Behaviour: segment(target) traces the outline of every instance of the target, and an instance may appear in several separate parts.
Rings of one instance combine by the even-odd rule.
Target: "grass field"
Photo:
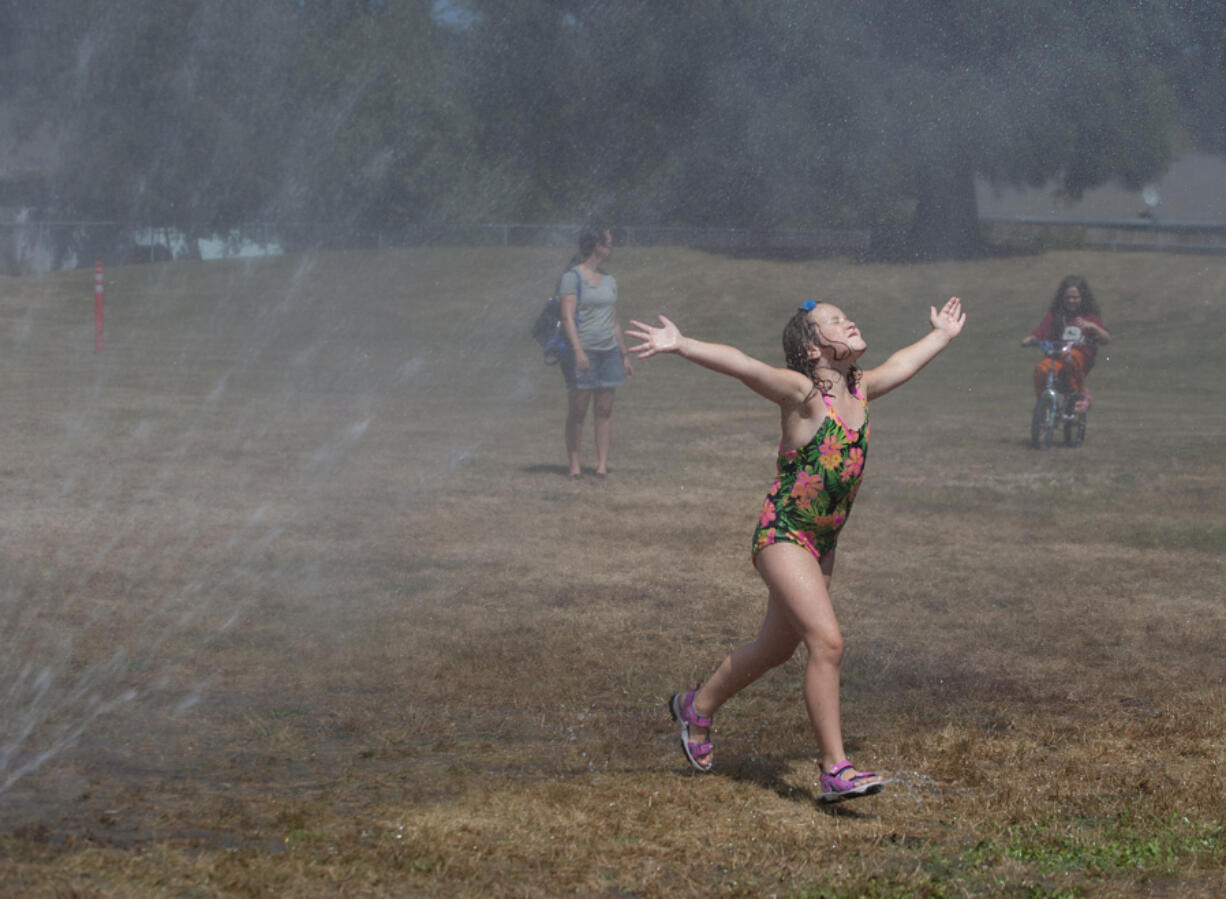
[[[766,596],[748,558],[749,534],[773,472],[778,413],[742,386],[671,357],[644,361],[618,396],[610,479],[565,478],[560,375],[542,365],[526,331],[567,255],[550,250],[432,249],[110,269],[104,353],[93,353],[92,272],[0,281],[0,407],[7,425],[0,484],[0,894],[27,896],[937,896],[1220,895],[1226,888],[1226,684],[1224,587],[1226,258],[1077,252],[913,267],[735,259],[681,250],[619,250],[622,320],[667,313],[687,332],[778,362],[780,328],[803,298],[832,298],[852,314],[869,340],[868,366],[927,330],[927,307],[959,294],[970,317],[964,335],[909,385],[875,403],[866,481],[841,541],[833,594],[845,637],[843,724],[851,758],[896,780],[879,796],[828,809],[814,802],[818,763],[799,693],[800,655],[732,700],[717,717],[718,773],[703,778],[687,772],[663,703],[755,632]],[[1090,378],[1096,396],[1084,447],[1028,448],[1032,351],[1019,348],[1065,273],[1087,275],[1115,337]]]

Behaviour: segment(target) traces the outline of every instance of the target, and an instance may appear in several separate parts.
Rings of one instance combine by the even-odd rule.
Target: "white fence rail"
[[[434,245],[473,246],[574,246],[579,228],[573,224],[484,224],[404,227],[396,229],[352,229],[328,223],[256,223],[221,234],[190,236],[185,229],[106,222],[45,221],[0,223],[0,273],[19,274],[92,266],[98,258],[112,264],[269,255],[315,249],[347,249]],[[1175,252],[1226,253],[1226,223],[1039,218],[1041,217],[982,217],[982,236],[990,244],[1037,250],[1078,247]],[[872,234],[867,230],[810,230],[620,226],[615,229],[621,246],[679,246],[715,252],[807,257],[842,255],[864,256],[872,251]]]

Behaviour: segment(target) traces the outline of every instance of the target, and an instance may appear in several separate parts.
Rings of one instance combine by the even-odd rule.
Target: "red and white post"
[[[104,297],[103,274],[103,264],[100,260],[95,262],[95,305],[95,352],[100,354],[103,350],[103,311]]]

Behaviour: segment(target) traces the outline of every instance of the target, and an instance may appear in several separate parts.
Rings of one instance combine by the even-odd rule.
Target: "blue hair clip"
[[[808,312],[814,310],[817,304],[815,300],[810,299],[801,304],[802,305],[798,308],[802,311]]]

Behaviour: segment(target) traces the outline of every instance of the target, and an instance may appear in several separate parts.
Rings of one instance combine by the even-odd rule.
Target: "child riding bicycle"
[[[1036,395],[1040,394],[1046,386],[1049,371],[1054,367],[1056,376],[1062,380],[1068,393],[1078,397],[1075,408],[1077,412],[1087,412],[1091,403],[1090,391],[1085,387],[1086,378],[1095,361],[1096,348],[1109,342],[1112,336],[1103,323],[1098,305],[1085,278],[1079,275],[1068,275],[1061,281],[1045,316],[1037,328],[1020,342],[1025,346],[1031,346],[1043,341],[1070,341],[1074,344],[1059,357],[1046,357],[1035,367],[1034,384]]]

